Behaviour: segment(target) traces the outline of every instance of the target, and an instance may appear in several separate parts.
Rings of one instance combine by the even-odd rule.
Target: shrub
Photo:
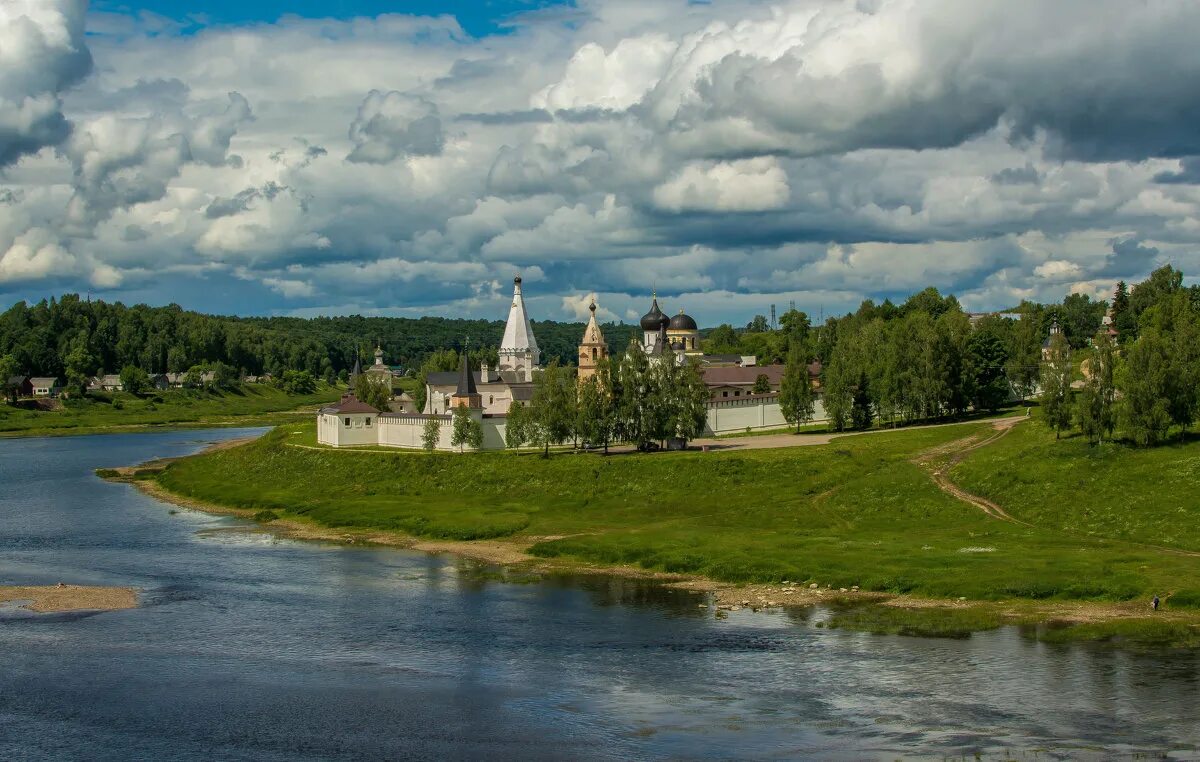
[[[253,520],[263,523],[269,523],[278,520],[280,517],[275,511],[267,509],[269,510],[260,510],[253,515]]]

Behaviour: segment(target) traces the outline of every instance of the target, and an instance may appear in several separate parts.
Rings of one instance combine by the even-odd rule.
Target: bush
[[[263,523],[269,523],[277,520],[281,517],[276,512],[268,509],[269,510],[260,510],[253,515],[253,520]]]
[[[1171,595],[1167,599],[1167,603],[1170,608],[1182,608],[1195,609],[1200,608],[1200,588],[1190,588],[1178,591]]]

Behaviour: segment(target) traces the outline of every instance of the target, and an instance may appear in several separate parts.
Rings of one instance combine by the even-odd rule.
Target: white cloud
[[[674,177],[654,189],[653,196],[656,205],[663,209],[677,212],[686,211],[741,212],[766,211],[783,207],[788,200],[789,190],[786,174],[773,157],[707,164],[690,164]]]

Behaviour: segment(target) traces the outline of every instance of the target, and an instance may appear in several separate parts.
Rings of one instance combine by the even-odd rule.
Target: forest
[[[356,358],[371,363],[377,341],[383,349],[387,364],[416,369],[437,349],[462,349],[469,338],[472,347],[497,347],[503,334],[504,322],[424,317],[420,319],[354,316],[313,318],[212,316],[185,310],[177,305],[154,307],[81,299],[76,293],[32,304],[18,302],[0,316],[0,358],[7,358],[15,372],[36,376],[75,376],[117,371],[132,365],[151,373],[185,372],[192,367],[222,363],[244,373],[281,375],[285,370],[307,371],[328,381],[353,367]],[[536,320],[533,327],[546,362],[556,357],[564,363],[573,358],[585,324]],[[604,325],[606,337],[624,346],[635,326]]]

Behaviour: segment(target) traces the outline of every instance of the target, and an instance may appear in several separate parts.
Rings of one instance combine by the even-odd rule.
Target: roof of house
[[[753,385],[759,377],[765,375],[772,385],[781,384],[785,369],[785,365],[768,365],[747,367],[733,366],[723,366],[702,368],[701,373],[706,384],[710,386],[725,385]]]
[[[56,377],[34,377],[29,380],[33,386],[42,387],[48,387],[58,385],[60,384],[60,379]]]
[[[342,398],[338,404],[326,407],[321,409],[322,413],[336,414],[347,413],[379,413],[379,410],[359,400],[354,395],[347,395]]]
[[[25,383],[30,380],[28,376],[20,375],[8,377],[6,384],[10,386],[19,386]]]

